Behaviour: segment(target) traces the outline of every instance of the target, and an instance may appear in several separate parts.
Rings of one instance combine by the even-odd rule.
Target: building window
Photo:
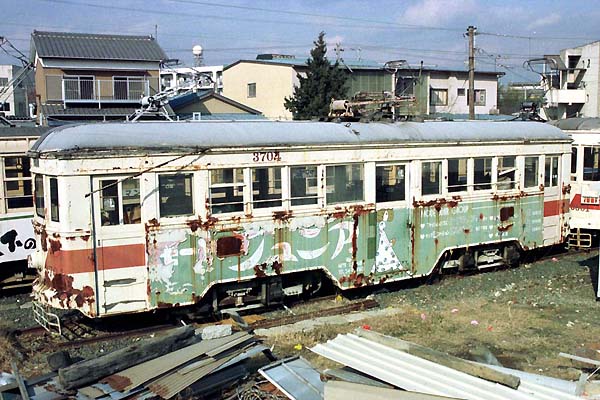
[[[458,88],[457,91],[457,96],[465,96],[465,92],[466,94],[465,88]]]
[[[486,90],[484,89],[475,89],[474,92],[474,105],[477,106],[485,106],[486,104]],[[468,95],[467,97],[467,104],[469,104]]]
[[[192,195],[193,191],[192,178],[192,174],[177,174],[173,175],[159,175],[159,200],[160,198],[159,211],[161,217],[170,217],[188,215],[193,214],[193,199]]]
[[[111,180],[100,180],[101,192],[101,203],[100,207],[101,213],[101,223],[103,226],[110,225],[135,224],[141,222],[141,210],[139,184],[139,179],[128,179],[121,182],[115,179]]]
[[[34,180],[35,188],[35,200],[36,214],[40,217],[45,218],[45,212],[44,189],[44,182],[43,175],[36,175]]]
[[[442,173],[442,163],[439,161],[435,162],[423,162],[421,170],[422,174],[422,194],[425,195],[441,194],[442,190],[442,181],[441,177]]]
[[[317,204],[318,200],[318,181],[317,166],[296,166],[294,167],[290,167],[290,178],[291,200],[291,205],[293,206]]]
[[[545,172],[544,187],[556,187],[558,184],[558,176],[559,160],[559,156],[545,156]]]
[[[8,211],[16,209],[28,208],[33,206],[32,182],[30,168],[30,159],[26,157],[4,157],[4,181],[5,191],[4,195],[6,199],[6,208]]]
[[[326,166],[326,199],[328,204],[358,201],[364,200],[363,186],[364,178],[363,164],[348,164],[345,165]]]
[[[137,77],[132,77],[115,76],[113,79],[113,91],[115,100],[138,100],[147,94],[146,86],[148,82],[141,78]]]
[[[49,178],[50,190],[50,201],[51,221],[59,222],[59,204],[58,191],[57,178]]]
[[[250,98],[255,98],[256,96],[256,83],[248,83],[247,88],[247,97]]]
[[[7,87],[8,85],[8,78],[2,77],[0,77],[0,87]]]
[[[594,146],[596,147],[584,146],[583,163],[583,181],[600,181],[600,147]]]
[[[381,203],[381,202],[400,201],[405,200],[406,178],[406,169],[405,165],[385,165],[385,166],[376,166],[376,202]]]
[[[94,76],[66,76],[63,78],[64,92],[65,100],[91,100],[95,99],[95,83]]]
[[[505,156],[498,158],[498,169],[497,186],[498,190],[505,190],[514,189],[516,185],[516,156]]]
[[[484,158],[474,158],[474,190],[487,190],[491,189],[492,165],[492,157],[488,157]]]
[[[281,207],[282,203],[281,172],[281,168],[277,167],[267,167],[263,168],[252,168],[252,193],[253,209],[262,208]]]
[[[446,89],[433,89],[433,87],[430,91],[430,105],[435,106],[446,106],[448,103],[448,90]]]
[[[525,157],[524,186],[526,188],[534,187],[538,186],[539,157]]]
[[[572,147],[571,162],[571,180],[576,182],[577,178],[577,158],[578,148],[574,146]]]
[[[467,190],[467,159],[448,159],[448,192],[458,192]]]
[[[226,168],[228,169],[211,170],[210,177],[210,205],[212,214],[217,214],[243,211],[243,196],[244,182],[243,169],[239,168]]]

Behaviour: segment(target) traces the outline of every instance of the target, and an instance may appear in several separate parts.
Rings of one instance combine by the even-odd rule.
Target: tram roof
[[[300,121],[192,121],[186,122],[161,122],[111,123],[68,125],[56,128],[46,133],[35,142],[30,151],[31,156],[75,156],[94,152],[135,153],[177,153],[211,149],[277,147],[335,145],[355,145],[439,143],[480,143],[500,141],[505,142],[542,142],[571,141],[570,137],[559,129],[547,124],[532,122],[485,122],[481,121],[451,122],[343,123]]]
[[[599,131],[600,129],[600,118],[579,118],[572,118],[564,119],[553,121],[549,121],[550,124],[559,128],[563,130],[579,130],[590,131],[594,130]]]

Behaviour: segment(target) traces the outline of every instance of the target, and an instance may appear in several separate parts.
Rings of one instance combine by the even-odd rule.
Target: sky
[[[476,69],[506,73],[503,81],[536,81],[540,77],[528,69],[524,61],[548,54],[557,54],[562,49],[600,40],[600,0],[496,0],[373,0],[369,1],[307,0],[145,0],[0,0],[0,36],[28,56],[32,30],[68,32],[143,35],[153,35],[170,58],[179,60],[182,66],[192,66],[194,62],[191,48],[195,45],[203,46],[204,65],[226,65],[241,59],[255,59],[259,53],[289,54],[306,60],[319,32],[325,31],[329,59],[336,59],[335,47],[339,42],[341,56],[346,62],[358,59],[380,63],[395,60],[405,60],[411,66],[423,65],[444,68],[465,68],[468,55],[467,27],[476,26]],[[6,42],[0,50],[0,64],[21,64]]]

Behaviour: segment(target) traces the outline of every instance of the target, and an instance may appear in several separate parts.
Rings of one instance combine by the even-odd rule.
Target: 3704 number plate
[[[281,161],[281,159],[280,152],[276,151],[277,152],[253,152],[252,155],[252,161],[255,162],[263,162],[268,161],[266,162],[277,161]]]

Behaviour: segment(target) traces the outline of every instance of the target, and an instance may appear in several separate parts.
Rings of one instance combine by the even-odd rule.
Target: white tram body
[[[592,243],[592,237],[597,236],[600,229],[600,118],[572,118],[563,120],[555,121],[551,123],[571,135],[573,139],[571,173],[570,209],[571,213],[571,234],[569,238],[569,244],[575,247],[590,247]]]
[[[47,129],[34,127],[1,127],[0,132],[0,193],[0,289],[4,289],[31,284],[35,275],[35,271],[28,269],[27,258],[35,249],[35,239],[32,225],[33,211],[33,199],[32,180],[30,170],[30,161],[26,154],[29,148]]]
[[[254,121],[250,122],[196,121],[80,125],[57,128],[42,136],[30,150],[34,175],[36,211],[33,224],[40,244],[32,259],[39,275],[34,287],[35,301],[54,308],[75,309],[94,317],[197,304],[213,309],[260,306],[279,302],[287,296],[308,295],[318,291],[325,278],[342,289],[429,276],[447,269],[475,269],[517,263],[520,251],[563,243],[568,232],[568,188],[571,148],[569,136],[549,125],[518,122],[331,123]]]

